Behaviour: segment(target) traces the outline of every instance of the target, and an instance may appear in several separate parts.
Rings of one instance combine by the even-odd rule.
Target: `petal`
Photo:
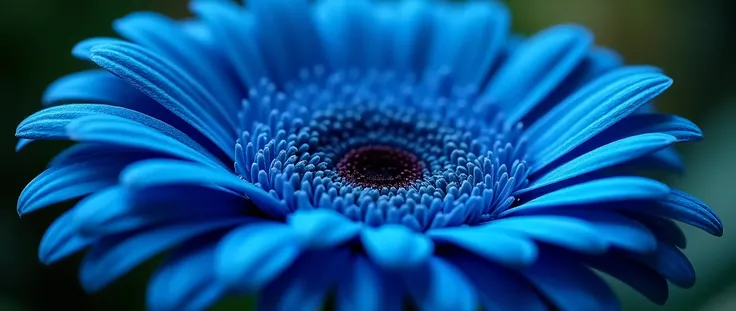
[[[616,296],[604,281],[588,268],[575,260],[557,255],[553,255],[553,250],[542,252],[536,264],[529,267],[522,272],[527,279],[560,310],[565,311],[610,310],[620,310],[620,304]]]
[[[557,87],[575,68],[585,57],[593,41],[592,36],[587,29],[573,25],[561,25],[542,31],[519,46],[488,83],[488,88],[483,95],[484,100],[494,104],[499,104],[507,109],[506,121],[510,124],[514,124],[519,121]]]
[[[645,264],[655,270],[674,284],[683,288],[690,288],[695,284],[696,278],[694,268],[686,256],[680,250],[673,246],[666,243],[659,243],[658,248],[655,252],[644,254],[630,254],[631,257]]]
[[[199,247],[187,245],[182,247],[159,268],[151,278],[147,290],[147,308],[154,311],[184,311],[205,310],[226,294],[226,288],[216,280],[214,271],[215,251],[214,242]]]
[[[537,137],[530,149],[532,153],[540,156],[534,161],[534,171],[539,170],[627,116],[631,115],[637,109],[662,93],[673,83],[669,77],[659,73],[643,73],[624,77],[588,96],[554,125],[541,137]],[[578,92],[587,92],[586,88]]]
[[[400,311],[404,310],[402,302],[404,287],[392,277],[387,275],[381,271],[367,259],[362,256],[358,256],[353,259],[352,265],[348,268],[348,272],[345,278],[341,282],[338,288],[336,302],[339,310],[372,311]]]
[[[677,190],[673,190],[669,196],[657,204],[650,206],[640,212],[669,218],[683,222],[703,230],[715,236],[723,236],[723,226],[722,222],[716,213],[704,203],[696,198],[684,192]]]
[[[434,23],[439,26],[435,35],[429,61],[428,70],[430,72],[445,68],[451,68],[453,78],[458,85],[479,88],[486,78],[493,64],[497,59],[507,37],[510,24],[510,15],[506,6],[493,2],[471,2],[459,5],[451,4],[438,7]]]
[[[602,237],[612,245],[631,251],[643,253],[655,251],[657,248],[657,238],[648,228],[641,223],[629,218],[613,212],[603,211],[596,211],[594,212],[575,212],[574,217],[584,220],[590,224],[598,233],[598,235]]]
[[[636,159],[667,147],[676,142],[677,138],[666,134],[652,133],[629,137],[619,140],[596,149],[566,163],[558,167],[536,180],[527,188],[523,189],[520,193],[524,193],[565,180]]]
[[[203,153],[186,145],[168,134],[147,126],[121,117],[102,115],[90,115],[75,119],[66,126],[69,139],[84,142],[118,145],[156,152],[197,162],[210,166],[223,168],[223,164],[207,153]]]
[[[251,293],[259,290],[276,278],[294,262],[301,252],[295,232],[288,226],[278,223],[257,223],[243,226],[228,233],[218,245],[215,263],[215,270],[218,279],[228,285],[236,287],[240,292]]]
[[[91,49],[91,59],[98,65],[114,74],[148,96],[152,98],[185,121],[197,129],[225,152],[231,153],[232,143],[235,139],[234,131],[235,125],[232,113],[225,111],[207,91],[190,76],[183,72],[177,66],[141,47],[130,43],[119,43],[117,44],[107,44],[96,46]]]
[[[227,54],[230,61],[241,81],[241,85],[255,87],[261,78],[271,76],[265,67],[264,57],[260,51],[255,21],[253,16],[240,7],[229,1],[192,1],[189,8],[210,27],[215,38]]]
[[[243,180],[232,174],[223,170],[215,169],[189,162],[170,160],[153,159],[134,163],[121,172],[120,182],[132,188],[142,188],[167,185],[195,185],[221,187],[245,195],[261,210],[272,215],[281,217],[289,212],[283,201],[278,200],[259,187]]]
[[[174,245],[215,230],[236,225],[246,220],[231,217],[226,219],[214,219],[207,221],[197,221],[193,223],[183,223],[170,226],[158,227],[149,230],[118,237],[111,237],[100,241],[93,245],[81,264],[80,279],[85,290],[89,292],[96,292],[144,261],[164,250]]]
[[[78,228],[73,220],[73,211],[70,210],[64,213],[51,224],[44,234],[40,243],[38,257],[45,264],[50,264],[58,261],[87,247],[95,240],[79,234]]]
[[[478,310],[476,292],[470,281],[461,271],[443,259],[433,257],[427,263],[426,267],[409,272],[404,273],[404,280],[407,284],[408,289],[414,301],[420,310],[455,311],[473,311]]]
[[[550,216],[525,216],[505,218],[494,220],[487,225],[479,226],[484,230],[492,230],[510,235],[516,238],[526,238],[577,251],[588,253],[601,253],[607,250],[609,245],[605,237],[601,236],[594,227],[584,221],[574,217],[548,215]]]
[[[632,213],[627,213],[627,217],[635,219],[646,226],[660,239],[665,242],[670,243],[682,249],[686,247],[687,243],[687,239],[682,229],[674,221],[654,215],[644,215]]]
[[[447,260],[457,266],[473,282],[478,294],[481,303],[485,310],[507,310],[530,311],[541,311],[548,310],[547,303],[539,296],[534,288],[522,277],[517,272],[503,268],[465,256],[453,256]]]
[[[625,201],[642,200],[655,200],[665,198],[671,191],[669,187],[662,183],[654,180],[641,177],[613,177],[603,179],[595,180],[561,189],[542,196],[516,207],[501,213],[501,216],[512,215],[538,210],[552,209],[564,206],[586,206],[594,204]]]
[[[453,244],[466,249],[492,262],[513,268],[521,268],[531,263],[536,259],[537,253],[537,248],[533,241],[526,237],[510,235],[502,230],[498,231],[494,231],[491,227],[487,228],[475,227],[455,227],[432,230],[428,231],[427,235],[437,242],[444,242]]]
[[[304,247],[311,248],[326,248],[333,247],[346,242],[357,236],[361,228],[360,224],[353,222],[343,215],[335,211],[327,209],[315,209],[313,210],[299,210],[289,215],[287,222],[293,229]]]
[[[437,26],[435,16],[434,3],[430,3],[422,0],[399,1],[396,10],[396,15],[393,27],[389,33],[393,38],[391,46],[393,46],[391,68],[395,68],[396,72],[401,73],[412,73],[421,72],[426,69],[431,45],[432,41],[436,36],[434,31]],[[339,31],[341,30],[333,25],[329,16],[333,14],[323,14],[324,29],[325,34],[324,37],[328,39],[331,35],[330,31]],[[332,44],[340,48],[342,47],[338,44]],[[330,55],[333,59],[335,55]]]
[[[434,249],[434,244],[429,238],[420,233],[415,232],[402,225],[394,225],[388,224],[375,228],[365,228],[361,233],[361,239],[366,252],[369,258],[381,268],[390,269],[403,269],[415,267],[425,263],[431,256]]]
[[[337,69],[357,68],[362,69],[373,69],[375,64],[371,64],[371,57],[382,52],[377,47],[386,47],[374,41],[386,37],[373,35],[376,31],[373,5],[371,1],[361,0],[344,1],[340,0],[320,1],[315,8],[315,22],[328,59],[333,67]],[[348,41],[352,44],[344,44]]]
[[[620,280],[630,286],[651,301],[659,305],[663,305],[668,298],[669,292],[669,287],[666,279],[658,274],[655,270],[639,262],[615,253],[608,253],[600,256],[591,256],[585,257],[584,261],[592,268],[614,277]]]
[[[312,18],[310,4],[307,0],[250,0],[247,7],[252,11],[256,20],[259,43],[267,65],[278,66],[274,72],[278,82],[287,82],[295,79],[300,70],[318,65],[325,65],[325,57],[321,42]],[[289,23],[283,23],[286,19]]]
[[[89,194],[117,183],[118,174],[131,159],[127,159],[118,155],[107,156],[84,162],[50,167],[30,182],[21,193],[17,203],[17,211],[21,216],[45,207]]]
[[[590,81],[566,98],[565,100],[558,103],[549,111],[543,115],[526,129],[525,134],[529,137],[541,138],[533,141],[530,149],[539,150],[547,147],[546,139],[556,136],[549,133],[550,128],[555,128],[559,130],[556,134],[561,134],[566,128],[560,126],[559,120],[566,119],[568,124],[575,120],[574,118],[567,119],[569,114],[584,102],[609,86],[629,79],[633,79],[640,75],[644,75],[661,72],[661,70],[657,68],[646,66],[626,66],[611,71]]]
[[[335,249],[325,250],[325,251],[306,253],[296,260],[295,264],[291,267],[278,279],[270,284],[259,296],[258,310],[288,311],[305,310],[303,311],[319,310],[331,288],[348,272],[347,268],[350,261],[349,252]]]
[[[195,220],[203,221],[214,218],[241,217],[244,213],[245,199],[219,189],[176,185],[178,186],[148,188],[133,191],[124,187],[112,187],[94,194],[79,203],[75,208],[75,221],[79,224],[81,232],[87,236],[99,236],[117,234],[157,226],[167,225],[178,222],[187,222]]]
[[[229,80],[209,52],[195,39],[187,33],[185,28],[175,21],[163,15],[152,12],[136,12],[116,20],[113,25],[114,29],[120,34],[131,41],[146,47],[158,53],[163,57],[173,62],[188,74],[197,76],[197,82],[202,84],[217,100],[216,104],[221,105],[225,109],[236,109],[240,103],[242,95]]]
[[[136,100],[145,100],[145,96],[115,76],[104,70],[89,70],[70,74],[55,81],[45,90],[42,101],[45,106],[49,106],[67,103],[86,103],[113,104],[121,101]]]
[[[96,116],[106,116],[120,118],[157,132],[161,135],[165,135],[212,160],[208,162],[219,161],[200,145],[185,134],[173,127],[159,120],[139,112],[125,108],[98,104],[71,104],[44,109],[30,116],[20,123],[16,131],[16,136],[35,139],[70,139],[68,129],[69,125],[74,121],[83,117]]]

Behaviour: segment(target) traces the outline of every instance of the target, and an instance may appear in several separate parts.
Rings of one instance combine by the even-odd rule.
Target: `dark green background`
[[[629,63],[650,64],[662,67],[675,81],[675,86],[657,101],[660,110],[685,116],[701,125],[706,135],[705,142],[680,146],[689,168],[686,176],[666,176],[672,185],[697,195],[720,213],[726,228],[726,235],[719,239],[688,229],[690,244],[686,251],[691,258],[699,275],[698,284],[691,290],[674,289],[665,310],[736,310],[736,269],[729,268],[736,255],[736,242],[730,233],[730,224],[735,218],[736,190],[731,179],[736,170],[733,136],[736,132],[736,95],[732,86],[736,82],[733,40],[736,36],[736,3],[730,0],[680,1],[676,0],[511,0],[515,31],[531,33],[556,23],[575,22],[585,24],[595,32],[599,43],[619,50]],[[115,1],[85,0],[5,0],[0,11],[0,98],[4,110],[0,116],[3,177],[7,182],[0,190],[0,311],[36,310],[142,310],[146,279],[153,265],[149,263],[98,294],[88,295],[82,291],[76,278],[79,255],[48,268],[37,261],[36,250],[44,229],[66,206],[56,206],[20,219],[15,212],[16,198],[26,183],[42,170],[46,162],[64,144],[44,143],[34,144],[19,154],[14,153],[14,128],[24,117],[39,109],[41,93],[48,84],[64,74],[84,69],[87,65],[72,58],[68,52],[75,43],[87,37],[113,35],[110,25],[113,19],[135,10],[156,10],[178,17],[186,16],[187,0],[137,0]],[[631,291],[616,284],[628,310],[648,310],[655,308]],[[242,310],[247,301],[231,301],[217,306],[222,310]]]

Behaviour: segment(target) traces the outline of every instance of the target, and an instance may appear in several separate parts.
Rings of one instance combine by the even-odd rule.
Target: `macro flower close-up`
[[[362,0],[248,0],[246,5],[230,1],[196,0],[189,3],[193,18],[177,20],[154,12],[135,12],[113,22],[118,37],[94,37],[75,45],[72,54],[93,68],[61,77],[45,90],[42,109],[17,125],[18,150],[42,140],[73,140],[20,194],[16,210],[22,216],[68,200],[79,200],[49,226],[39,246],[40,260],[48,265],[85,251],[78,273],[83,289],[94,294],[158,254],[166,257],[147,282],[147,310],[205,310],[227,297],[256,295],[259,310],[620,310],[622,305],[601,274],[618,279],[657,305],[666,304],[671,285],[688,289],[695,284],[695,270],[683,253],[687,241],[678,222],[720,237],[724,228],[717,214],[698,198],[649,177],[652,170],[684,172],[683,164],[673,145],[702,139],[701,129],[686,118],[657,112],[652,102],[674,82],[656,66],[626,64],[616,52],[597,45],[589,29],[575,24],[556,25],[527,37],[511,33],[509,8],[497,1],[452,2],[413,0],[389,2]]]

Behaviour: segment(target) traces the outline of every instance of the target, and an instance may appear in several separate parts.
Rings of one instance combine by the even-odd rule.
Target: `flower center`
[[[337,165],[338,174],[342,175],[348,182],[365,187],[375,188],[390,187],[406,187],[422,177],[423,164],[417,157],[412,154],[401,149],[389,146],[377,145],[372,145],[351,150],[341,158]]]

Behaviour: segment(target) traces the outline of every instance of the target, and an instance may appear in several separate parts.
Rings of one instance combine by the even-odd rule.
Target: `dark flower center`
[[[337,165],[337,171],[348,182],[365,187],[377,188],[388,187],[405,187],[410,185],[422,177],[423,167],[423,163],[414,155],[404,150],[389,146],[377,145],[372,145],[351,150],[341,158]]]

